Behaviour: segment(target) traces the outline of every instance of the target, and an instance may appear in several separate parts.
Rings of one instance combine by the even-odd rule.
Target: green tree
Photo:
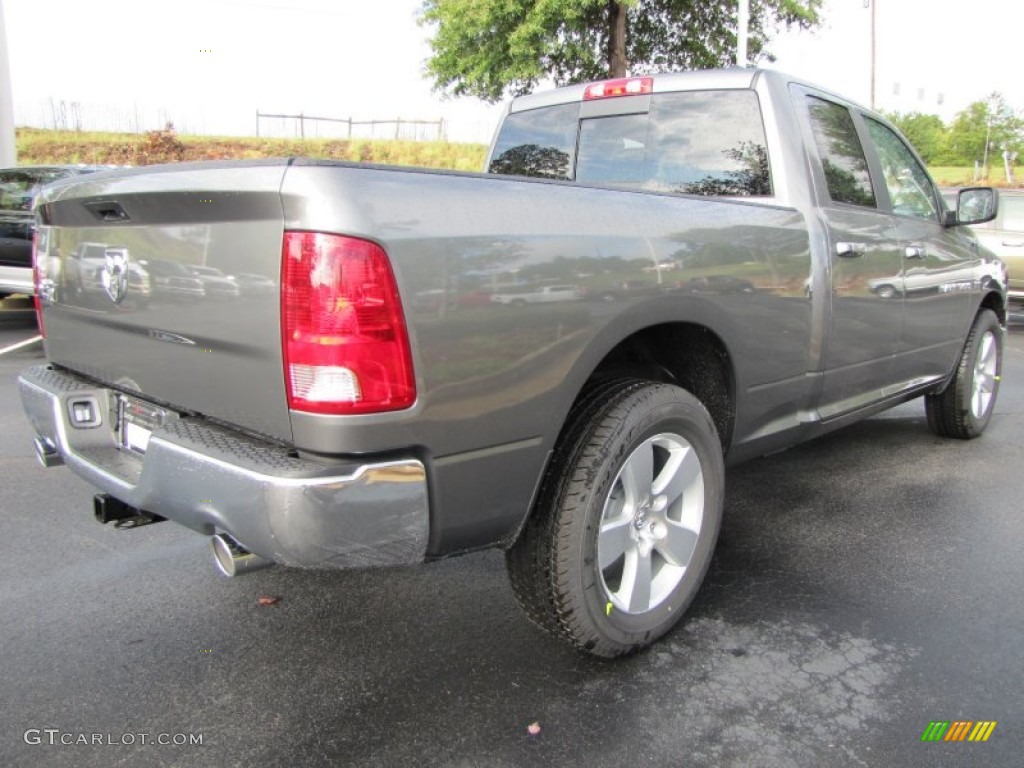
[[[542,80],[549,77],[558,85],[636,74],[724,66],[733,62],[737,38],[737,3],[733,0],[424,0],[420,22],[436,30],[431,42],[433,53],[425,67],[438,89],[457,95],[472,95],[493,103],[507,95],[528,93]],[[766,47],[770,33],[782,24],[808,28],[818,23],[822,0],[763,0],[751,3],[748,54],[752,61],[771,56]]]
[[[885,115],[912,144],[926,164],[937,164],[942,158],[946,151],[947,139],[947,129],[941,118],[936,115],[913,112],[909,113],[892,113]]]
[[[949,129],[947,141],[947,151],[942,159],[944,163],[969,166],[988,157],[991,163],[993,156],[999,158],[1004,147],[1014,152],[1024,144],[1024,121],[1009,108],[1001,94],[993,93],[986,99],[972,103],[955,117]],[[986,140],[989,144],[986,154]]]

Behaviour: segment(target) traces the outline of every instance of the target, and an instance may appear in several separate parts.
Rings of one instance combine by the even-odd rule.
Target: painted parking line
[[[34,344],[42,340],[42,335],[37,335],[29,339],[12,345],[11,345],[0,350],[0,356]]]

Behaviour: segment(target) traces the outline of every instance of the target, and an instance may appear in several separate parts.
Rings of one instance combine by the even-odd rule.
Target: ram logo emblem
[[[127,294],[128,286],[129,257],[127,248],[109,248],[105,250],[104,265],[101,275],[101,282],[108,296],[114,304],[120,304]]]

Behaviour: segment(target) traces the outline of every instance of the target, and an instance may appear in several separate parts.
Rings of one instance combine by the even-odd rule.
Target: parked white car
[[[585,294],[583,290],[577,286],[569,285],[552,285],[533,289],[527,292],[505,293],[496,293],[491,296],[491,301],[505,305],[520,306],[528,304],[583,300]]]

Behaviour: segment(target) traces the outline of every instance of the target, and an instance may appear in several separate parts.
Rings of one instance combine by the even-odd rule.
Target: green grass
[[[20,127],[15,133],[19,164],[81,163],[142,165],[156,162],[303,156],[361,162],[468,171],[481,171],[487,149],[484,145],[454,143],[442,141],[422,142],[378,140],[287,139],[174,135],[161,132],[134,134],[56,131]]]
[[[941,186],[964,186],[975,185],[1010,186],[1006,177],[1004,168],[1000,159],[999,163],[990,165],[988,179],[975,180],[973,167],[952,167],[940,166],[930,167],[929,171],[935,181]],[[1024,169],[1018,168],[1013,168],[1014,180],[1014,186],[1020,185],[1024,180]]]

